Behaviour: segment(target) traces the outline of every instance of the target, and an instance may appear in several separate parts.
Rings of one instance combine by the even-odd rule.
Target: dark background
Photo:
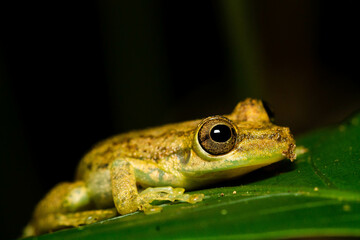
[[[111,135],[129,130],[204,117],[210,114],[230,113],[237,102],[247,97],[254,97],[267,100],[275,110],[277,123],[291,127],[296,136],[315,128],[339,122],[360,107],[358,59],[359,55],[359,16],[355,1],[312,1],[308,0],[236,1],[159,1],[138,0],[134,1],[38,2],[26,2],[0,3],[0,105],[1,109],[0,128],[1,239],[16,238],[30,218],[34,206],[49,189],[60,181],[71,181],[77,164],[82,155],[96,142]]]

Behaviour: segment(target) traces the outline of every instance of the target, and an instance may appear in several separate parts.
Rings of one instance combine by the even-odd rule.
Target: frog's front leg
[[[140,210],[144,211],[146,213],[155,213],[161,211],[161,207],[157,206],[153,206],[149,204],[155,200],[164,200],[173,201],[178,200],[193,203],[195,203],[203,200],[204,194],[184,194],[185,188],[174,188],[170,186],[162,187],[148,188],[139,193],[137,188],[137,184],[134,167],[128,162],[124,160],[118,159],[113,162],[111,168],[111,179],[112,191],[115,207],[120,214],[126,214]],[[156,170],[160,171],[162,170],[158,169]]]

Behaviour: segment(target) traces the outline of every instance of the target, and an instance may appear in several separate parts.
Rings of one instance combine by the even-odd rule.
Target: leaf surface
[[[146,238],[157,239],[245,239],[267,239],[276,238],[340,236],[360,237],[360,113],[337,126],[318,130],[298,138],[297,145],[302,145],[309,150],[292,163],[287,159],[256,171],[241,178],[218,185],[227,187],[218,187],[197,191],[205,194],[206,198],[201,202],[194,205],[183,203],[165,204],[162,213],[151,215],[145,215],[139,212],[111,219],[98,223],[90,225],[43,235],[35,238],[46,240],[55,239],[142,239]]]

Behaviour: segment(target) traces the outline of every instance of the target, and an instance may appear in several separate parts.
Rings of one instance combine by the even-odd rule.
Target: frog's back
[[[114,136],[100,142],[93,147],[81,160],[78,167],[76,175],[76,180],[84,179],[88,173],[102,169],[107,168],[112,161],[117,158],[124,158],[142,160],[157,163],[158,160],[184,148],[189,148],[191,145],[192,135],[195,128],[199,124],[200,120],[194,120],[181,123],[170,124],[143,130],[134,131]]]

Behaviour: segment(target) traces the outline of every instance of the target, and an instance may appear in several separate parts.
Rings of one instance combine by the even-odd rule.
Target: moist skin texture
[[[70,227],[88,224],[121,214],[126,214],[140,210],[146,213],[156,213],[161,211],[161,207],[149,204],[154,200],[185,201],[191,203],[202,201],[204,194],[184,194],[185,189],[198,189],[211,183],[239,176],[259,168],[286,158],[295,160],[295,142],[288,128],[273,125],[261,101],[252,99],[247,99],[238,104],[230,115],[213,116],[200,120],[196,120],[162,126],[118,135],[105,140],[94,146],[80,161],[74,182],[63,182],[54,187],[39,203],[36,207],[32,219],[24,230],[24,236],[31,236]]]

